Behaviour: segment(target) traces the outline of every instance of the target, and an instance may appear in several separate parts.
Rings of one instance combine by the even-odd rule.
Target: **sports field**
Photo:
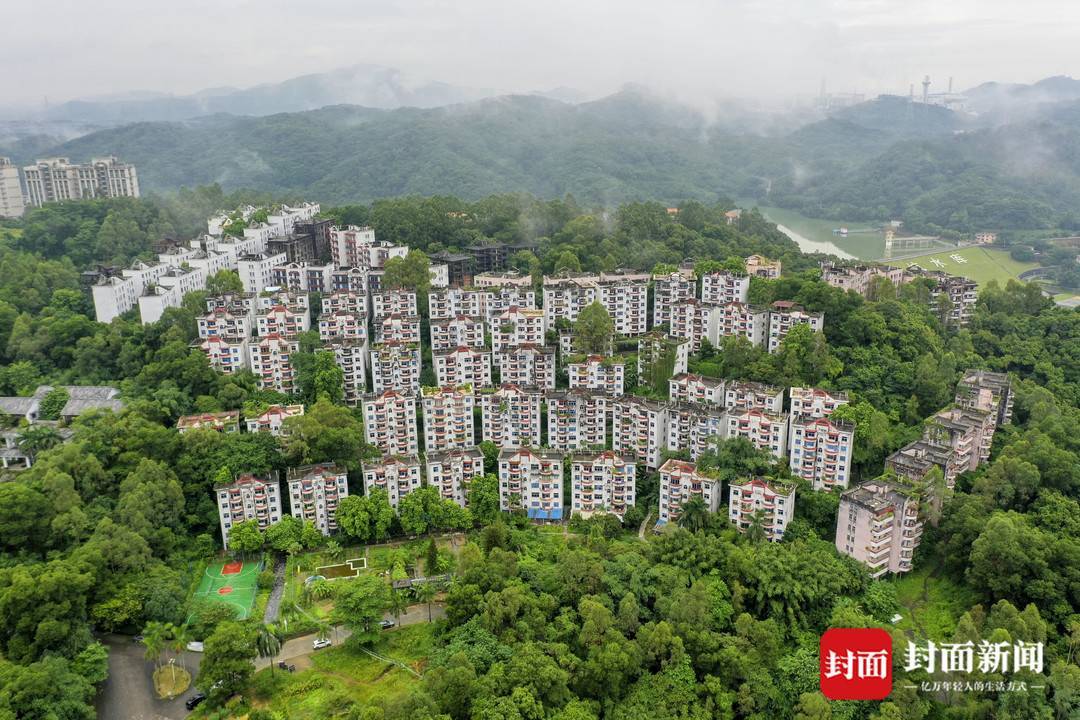
[[[260,562],[250,562],[231,561],[222,563],[212,563],[206,568],[194,597],[203,597],[232,606],[239,620],[247,618],[252,609],[257,592],[257,578],[261,567]]]
[[[937,253],[912,257],[897,258],[883,261],[890,264],[907,266],[913,263],[929,271],[939,270],[974,280],[981,286],[992,280],[997,280],[1002,286],[1010,279],[1015,279],[1022,271],[1037,267],[1036,263],[1014,261],[1007,251],[974,247],[969,247],[963,249],[942,251]]]

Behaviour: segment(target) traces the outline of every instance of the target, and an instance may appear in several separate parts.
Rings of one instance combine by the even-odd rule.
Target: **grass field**
[[[961,615],[979,601],[966,587],[957,583],[942,570],[934,566],[923,566],[916,571],[906,575],[895,581],[899,601],[902,607],[900,613],[904,617],[896,626],[910,635],[937,640],[943,640],[951,637]]]
[[[245,562],[241,563],[225,562],[216,562],[206,568],[194,597],[208,598],[214,601],[230,605],[235,611],[239,620],[249,617],[257,592],[257,579],[261,566],[259,562]]]
[[[898,258],[888,261],[892,264],[905,266],[914,263],[927,270],[940,270],[974,280],[981,286],[992,280],[996,280],[1003,285],[1010,279],[1016,279],[1021,272],[1037,267],[1036,263],[1014,261],[1007,251],[988,249],[980,247],[970,247],[958,250],[950,250],[932,254],[913,257]],[[967,263],[960,263],[953,259],[952,254],[966,259]],[[932,263],[935,259],[941,262],[942,266]]]

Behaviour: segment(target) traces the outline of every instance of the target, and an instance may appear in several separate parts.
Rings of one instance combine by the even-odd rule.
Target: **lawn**
[[[416,676],[398,667],[378,660],[357,650],[342,646],[312,654],[312,667],[301,672],[291,674],[265,669],[258,673],[253,681],[251,695],[256,706],[270,709],[294,720],[312,720],[329,717],[349,703],[367,703],[376,698],[392,699],[406,693],[420,682]],[[372,650],[380,655],[404,662],[422,674],[433,647],[431,624],[418,624],[387,633]]]
[[[927,565],[894,581],[901,606],[900,614],[904,617],[896,626],[907,634],[938,641],[950,639],[960,617],[979,600],[966,587],[957,583],[937,565]]]
[[[895,265],[907,265],[914,263],[927,270],[940,270],[974,280],[982,287],[991,280],[996,280],[1003,285],[1010,279],[1017,278],[1021,272],[1038,266],[1037,263],[1014,261],[1007,251],[974,247],[970,247],[959,250],[950,250],[928,255],[923,255],[888,261]],[[956,255],[966,259],[967,263],[959,263],[950,256]],[[943,266],[933,264],[935,259],[941,262]]]

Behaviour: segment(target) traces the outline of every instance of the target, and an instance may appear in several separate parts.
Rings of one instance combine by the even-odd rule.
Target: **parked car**
[[[396,626],[396,621],[387,619],[380,622],[381,629],[388,629],[392,628]]]
[[[206,699],[206,694],[199,692],[186,700],[185,705],[186,709],[190,711],[193,710]]]
[[[144,640],[144,636],[140,634],[139,634],[132,637],[132,642],[135,643],[140,643]]]
[[[330,647],[332,644],[331,640],[327,639],[317,639],[313,641],[313,649],[317,650],[325,648]]]

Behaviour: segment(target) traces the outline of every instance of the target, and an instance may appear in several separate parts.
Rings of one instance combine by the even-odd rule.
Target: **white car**
[[[327,639],[317,639],[313,641],[313,649],[316,650],[326,648],[331,646],[332,644],[331,640]]]

